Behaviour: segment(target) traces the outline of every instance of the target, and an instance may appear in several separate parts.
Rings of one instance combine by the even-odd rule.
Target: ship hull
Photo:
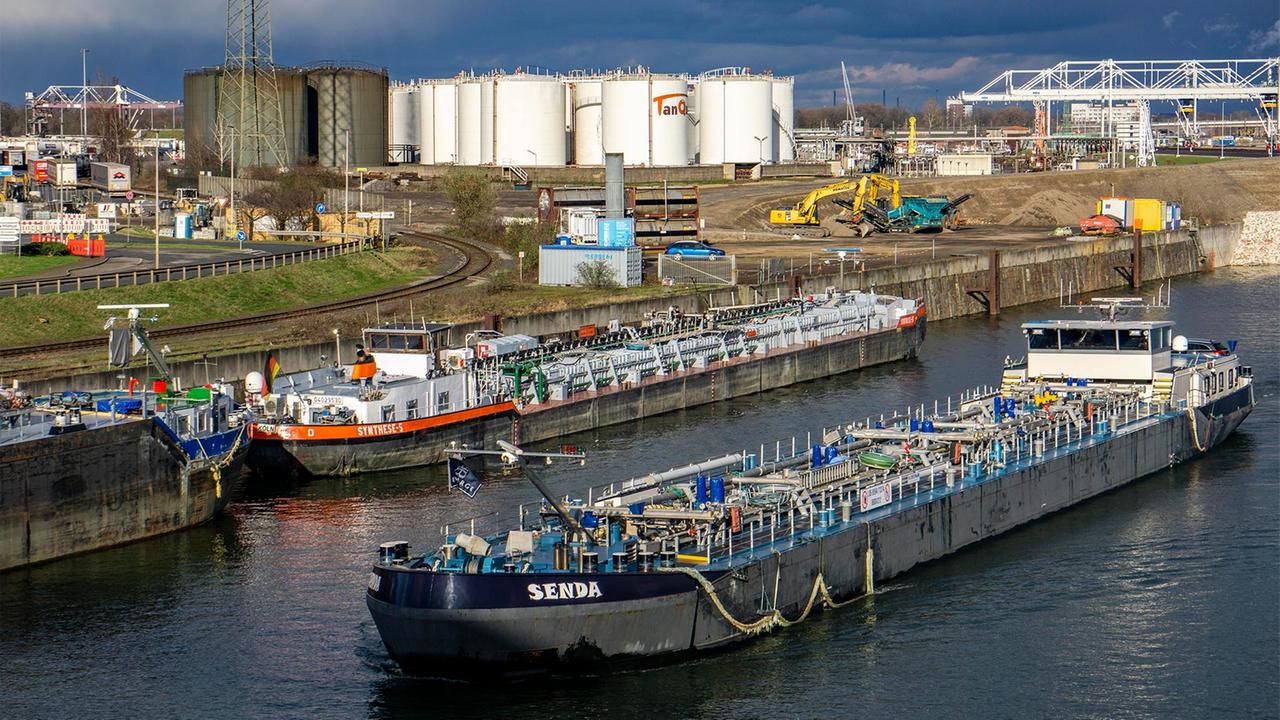
[[[926,320],[922,313],[911,325],[873,333],[842,336],[758,356],[740,357],[698,368],[649,377],[640,382],[611,386],[564,401],[552,401],[517,409],[509,403],[498,409],[479,408],[423,420],[436,420],[428,427],[360,436],[358,428],[378,428],[382,425],[345,426],[344,437],[324,437],[321,428],[336,426],[265,426],[267,431],[255,431],[249,467],[264,474],[317,475],[346,475],[427,465],[445,461],[444,450],[450,446],[491,447],[499,440],[521,443],[536,442],[835,375],[878,364],[915,358],[926,335]]]
[[[755,634],[741,627],[775,611],[791,622],[822,606],[821,589],[835,602],[847,601],[873,589],[875,584],[962,549],[1204,453],[1230,436],[1254,407],[1250,385],[1193,411],[1164,414],[1014,463],[999,473],[898,501],[777,547],[730,571],[705,572],[715,598],[688,575],[670,571],[647,574],[583,574],[546,576],[546,583],[600,583],[601,596],[543,606],[524,597],[544,578],[536,575],[449,574],[387,565],[376,565],[365,600],[392,657],[410,671],[454,677],[487,665],[492,673],[541,666],[573,671],[582,657],[590,657],[593,671],[601,662],[709,650],[746,640]],[[613,599],[607,583],[621,577],[637,586],[669,587],[672,578],[689,585],[682,591],[652,594],[646,599]],[[455,601],[467,597],[490,597],[484,606]],[[507,590],[495,593],[495,578]]]
[[[153,419],[142,419],[58,436],[0,446],[0,571],[29,565],[160,535],[206,522],[221,512],[237,489],[249,443],[240,441],[229,455],[213,460],[190,460],[179,442]]]

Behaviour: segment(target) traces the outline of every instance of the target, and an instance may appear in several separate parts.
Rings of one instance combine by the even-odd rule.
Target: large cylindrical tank
[[[432,160],[423,159],[423,163],[440,164],[458,163],[458,99],[459,82],[452,80],[431,82],[434,125],[433,130]]]
[[[483,163],[482,142],[482,86],[484,81],[478,78],[467,78],[458,81],[456,93],[457,108],[456,117],[457,139],[456,163],[463,165],[477,165]]]
[[[484,78],[480,83],[480,164],[494,164],[494,151],[496,108],[494,100],[495,90],[495,78]]]
[[[772,81],[773,138],[774,154],[775,162],[788,163],[794,162],[794,77],[775,77]]]
[[[494,79],[493,112],[492,163],[498,164],[555,166],[566,164],[565,111],[565,86],[558,77],[530,75],[520,76],[500,76]]]
[[[688,81],[688,115],[690,123],[687,146],[687,157],[690,164],[698,163],[698,148],[699,140],[697,102],[697,90],[698,86],[696,78]]]
[[[687,164],[689,121],[687,111],[688,101],[687,84],[683,78],[666,75],[621,75],[603,81],[602,98],[603,142],[605,153],[622,153],[627,165],[664,166]]]
[[[578,165],[600,165],[604,164],[602,100],[602,80],[598,78],[577,78],[568,83],[573,109],[573,135],[574,163]]]
[[[183,118],[184,138],[189,158],[199,158],[216,161],[218,157],[218,144],[216,134],[220,87],[222,83],[221,68],[210,68],[185,73],[183,80]]]
[[[417,134],[417,140],[419,152],[419,162],[425,164],[434,164],[435,142],[435,83],[428,82],[416,84],[417,118],[418,123]]]
[[[480,83],[480,164],[509,165],[565,165],[565,107],[564,86],[560,78],[528,75],[497,75],[482,79]]]
[[[772,78],[746,75],[705,76],[699,83],[699,155],[701,164],[774,162],[772,95]]]
[[[228,86],[222,68],[208,68],[189,72],[184,77],[184,131],[189,157],[201,157],[216,164],[229,155],[234,140],[238,166],[294,164],[307,157],[307,114],[305,77],[298,68],[277,68],[276,74],[280,105],[281,152],[285,155],[278,161],[269,146],[243,130],[254,125],[253,109],[240,113],[237,102],[223,96]]]
[[[342,167],[348,159],[348,143],[350,165],[383,165],[387,158],[387,142],[389,82],[386,72],[362,68],[328,66],[308,69],[306,74],[309,91],[314,93],[316,127],[314,138],[319,165]]]
[[[412,85],[401,85],[391,88],[391,130],[390,145],[416,145],[418,141],[418,114],[417,87]]]

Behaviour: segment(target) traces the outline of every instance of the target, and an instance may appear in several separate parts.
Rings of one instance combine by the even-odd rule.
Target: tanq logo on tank
[[[687,93],[672,93],[670,94],[660,95],[653,98],[656,108],[657,114],[662,115],[687,115]]]

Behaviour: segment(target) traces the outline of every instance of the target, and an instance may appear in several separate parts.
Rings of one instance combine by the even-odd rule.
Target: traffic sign
[[[326,206],[322,202],[316,204],[315,208],[316,214],[323,214],[326,210]]]
[[[392,219],[396,216],[394,211],[371,212],[373,211],[363,211],[355,213],[358,219]]]
[[[135,195],[133,191],[127,191],[125,194],[126,200],[130,200],[134,199]]]
[[[247,236],[244,230],[239,230],[236,235],[238,241],[242,241],[246,240]]]

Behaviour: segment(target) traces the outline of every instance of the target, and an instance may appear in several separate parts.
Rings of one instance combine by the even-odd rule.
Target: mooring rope
[[[1207,451],[1207,446],[1201,443],[1199,437],[1196,412],[1195,408],[1189,408],[1187,410],[1190,420],[1190,428],[1194,444],[1198,452],[1203,453]],[[1210,416],[1207,426],[1207,431],[1211,433],[1212,417]]]
[[[834,600],[821,572],[817,574],[804,609],[797,618],[788,620],[776,607],[767,614],[750,622],[744,622],[734,617],[722,602],[713,584],[698,570],[688,567],[666,567],[657,569],[663,572],[676,572],[685,574],[695,580],[711,601],[716,610],[734,627],[741,632],[748,634],[757,634],[770,631],[776,627],[789,627],[804,622],[815,607],[819,596],[828,607],[836,608],[845,606],[866,596],[860,595],[841,602]],[[775,580],[775,593],[780,576],[780,567]]]

